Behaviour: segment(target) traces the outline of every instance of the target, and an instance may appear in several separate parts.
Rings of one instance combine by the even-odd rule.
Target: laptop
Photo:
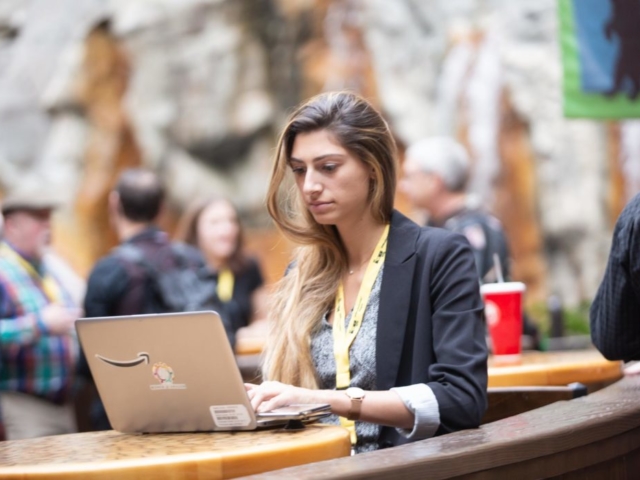
[[[263,427],[284,426],[297,427],[330,414],[330,406],[325,404],[293,405],[256,415],[248,398],[240,372],[219,315],[214,311],[78,319],[75,324],[80,342],[111,425],[115,430],[126,433],[221,431],[252,430]]]

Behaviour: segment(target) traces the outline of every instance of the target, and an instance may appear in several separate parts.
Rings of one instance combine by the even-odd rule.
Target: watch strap
[[[360,419],[363,400],[364,396],[360,397],[354,397],[347,394],[350,399],[350,405],[349,409],[347,413],[347,419],[355,421]]]

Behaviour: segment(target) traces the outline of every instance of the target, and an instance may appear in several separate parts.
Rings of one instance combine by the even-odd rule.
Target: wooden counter
[[[496,366],[490,357],[489,363],[489,387],[538,386],[558,386],[578,382],[586,385],[611,382],[622,378],[622,363],[605,359],[597,350],[579,350],[577,351],[551,352],[540,352],[532,351],[523,353],[521,363],[517,365],[501,366]]]
[[[83,433],[4,442],[0,442],[0,479],[64,479],[103,480],[113,478],[120,480],[145,479],[225,479],[350,455],[350,443],[348,431],[340,427],[315,424],[295,433],[276,429],[251,432],[172,434],[123,434],[112,431]]]
[[[235,350],[236,355],[240,356],[245,355],[260,355],[264,347],[265,342],[265,338],[261,337],[239,336],[236,341]]]
[[[296,480],[301,479],[334,480],[423,479],[436,480],[449,479],[482,480],[505,479],[531,480],[545,478],[557,480],[634,480],[639,478],[640,464],[640,374],[623,379],[595,393],[569,401],[562,401],[474,429],[450,434],[397,447],[324,462],[256,475],[249,478],[257,480]]]

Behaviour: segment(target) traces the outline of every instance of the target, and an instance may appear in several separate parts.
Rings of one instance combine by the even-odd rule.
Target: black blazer
[[[472,250],[464,236],[438,228],[420,227],[398,212],[393,211],[381,288],[376,347],[377,375],[377,389],[382,390],[424,382],[432,389],[438,402],[441,423],[436,435],[478,426],[486,409],[487,371],[487,351],[483,310],[477,273]],[[384,427],[381,432],[380,442],[381,448],[408,442],[394,428]]]

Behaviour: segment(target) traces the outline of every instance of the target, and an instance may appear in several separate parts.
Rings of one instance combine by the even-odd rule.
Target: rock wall
[[[106,196],[121,168],[144,164],[158,170],[169,185],[170,203],[162,224],[170,230],[181,210],[193,197],[214,191],[234,199],[250,227],[268,227],[263,202],[275,138],[288,110],[301,100],[324,90],[351,89],[362,93],[382,109],[402,147],[428,134],[453,134],[467,145],[474,159],[473,192],[502,219],[509,236],[514,262],[514,277],[528,283],[530,301],[542,300],[556,292],[570,306],[592,297],[605,264],[612,225],[626,200],[640,189],[640,122],[610,123],[563,119],[561,108],[561,74],[555,0],[433,0],[426,2],[411,0],[148,0],[140,3],[127,0],[0,0],[0,186],[4,192],[29,182],[57,192],[65,205],[56,216],[56,246],[83,274],[115,241],[106,216]],[[404,198],[398,197],[399,208],[408,211]]]
[[[628,150],[612,149],[611,145],[621,141],[604,122],[565,119],[562,115],[561,83],[562,77],[557,31],[556,1],[511,1],[395,2],[391,12],[382,1],[365,3],[371,21],[366,22],[367,38],[374,61],[382,104],[400,138],[409,143],[423,136],[443,133],[457,136],[466,143],[475,161],[471,188],[504,221],[515,262],[514,276],[527,282],[530,301],[544,300],[551,293],[558,294],[565,303],[574,306],[592,297],[599,283],[608,253],[611,225],[624,203],[638,188],[638,138],[635,123],[625,122],[621,129],[629,135],[622,141]],[[634,173],[623,189],[619,181],[621,168]]]

